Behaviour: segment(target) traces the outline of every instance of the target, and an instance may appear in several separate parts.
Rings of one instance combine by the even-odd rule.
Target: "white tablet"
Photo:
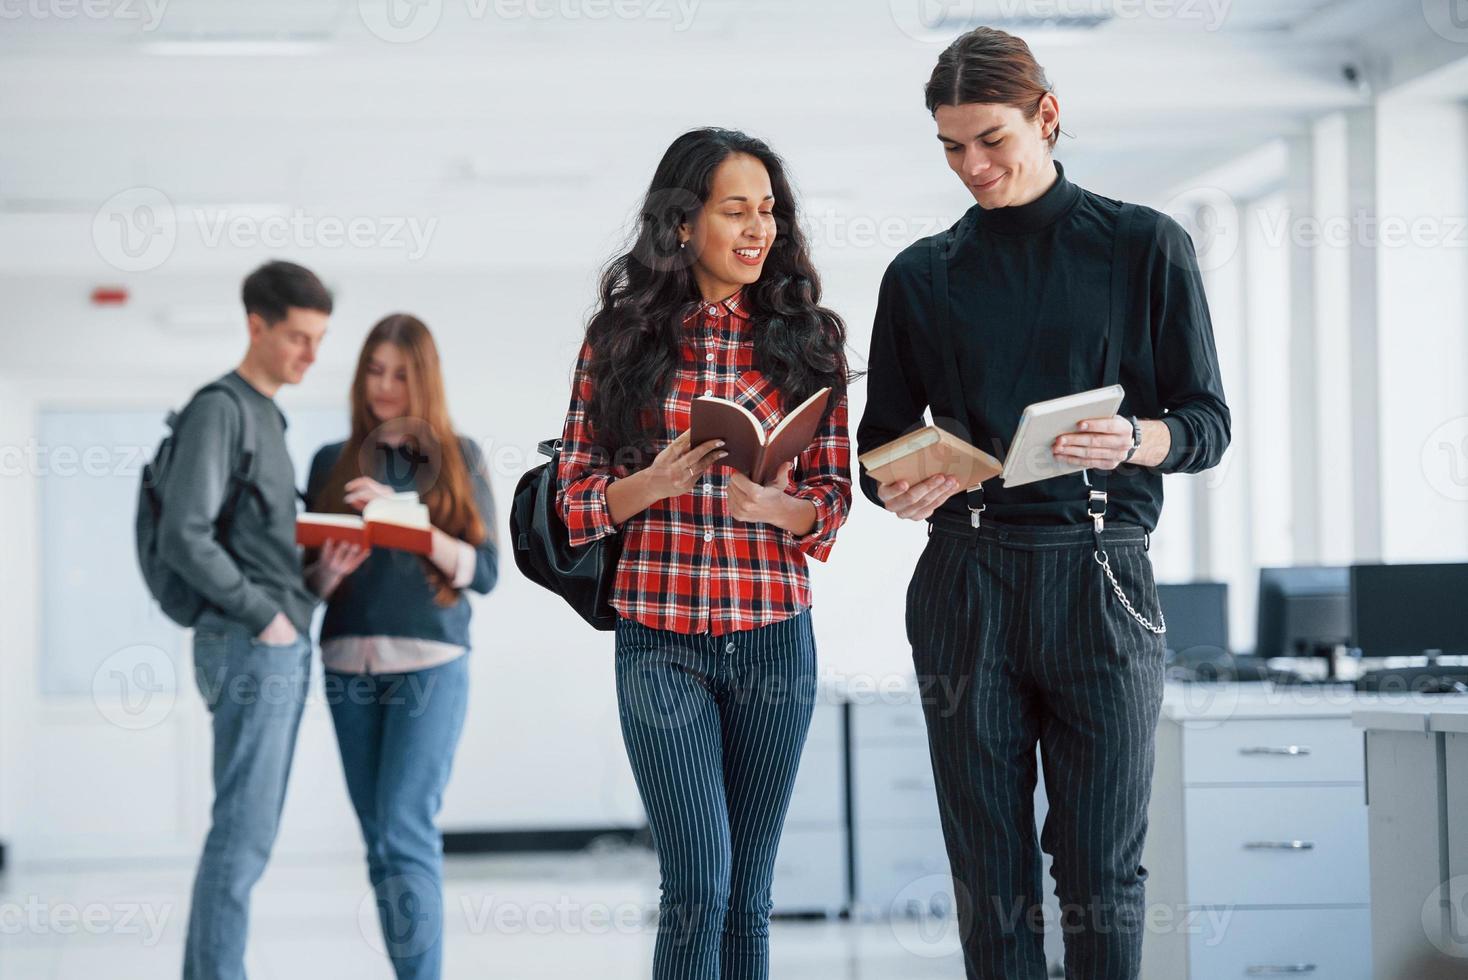
[[[1005,461],[1001,477],[1005,487],[1014,487],[1081,471],[1084,467],[1061,462],[1055,458],[1052,448],[1054,441],[1062,434],[1077,431],[1078,423],[1084,420],[1108,417],[1116,414],[1124,398],[1124,389],[1118,384],[1032,404],[1025,409]]]

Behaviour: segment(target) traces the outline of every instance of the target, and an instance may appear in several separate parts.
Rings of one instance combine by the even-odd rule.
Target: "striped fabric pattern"
[[[617,624],[615,671],[621,726],[631,765],[648,817],[661,871],[660,917],[653,964],[653,980],[764,980],[768,975],[768,931],[774,863],[802,749],[810,724],[816,691],[816,658],[810,611],[750,631],[694,636],[650,628],[624,618]]]
[[[1091,526],[1016,527],[988,523],[979,531],[943,520],[935,525],[909,586],[905,621],[922,690],[939,693],[924,699],[931,757],[955,888],[967,976],[973,980],[1040,980],[1046,976],[1042,932],[1032,928],[1033,910],[1042,904],[1040,846],[1054,858],[1052,873],[1063,915],[1066,977],[1123,980],[1139,975],[1147,870],[1140,863],[1154,763],[1154,737],[1163,691],[1164,640],[1142,629],[1122,608],[1095,559]],[[1156,619],[1157,597],[1143,528],[1108,524],[1105,540],[1111,566],[1138,611]],[[1050,809],[1037,842],[1033,806],[1038,743]]]
[[[741,522],[728,514],[725,495],[730,469],[716,465],[692,492],[658,502],[626,522],[620,531],[624,540],[610,603],[618,612],[645,625],[688,634],[748,630],[784,619],[812,605],[806,557],[827,560],[852,503],[847,399],[843,396],[829,413],[811,446],[794,461],[787,493],[813,502],[817,519],[811,533],[799,537],[771,524]],[[686,320],[682,362],[665,400],[655,449],[663,449],[689,427],[692,400],[705,393],[735,401],[751,411],[768,433],[784,415],[782,392],[754,366],[755,347],[750,319],[737,294],[720,304],[702,306]],[[607,449],[597,446],[585,413],[591,396],[589,345],[582,344],[562,439],[557,502],[573,547],[619,532],[609,514],[605,492],[610,481],[633,472],[626,465],[612,465]]]

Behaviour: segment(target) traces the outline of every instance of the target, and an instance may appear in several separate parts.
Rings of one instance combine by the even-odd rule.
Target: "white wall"
[[[1462,560],[1468,551],[1468,334],[1468,115],[1461,104],[1425,98],[1411,91],[1382,99],[1378,112],[1379,318],[1379,374],[1381,389],[1381,455],[1383,555],[1388,560]]]

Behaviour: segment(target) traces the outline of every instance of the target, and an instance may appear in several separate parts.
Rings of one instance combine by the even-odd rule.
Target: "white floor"
[[[503,980],[578,978],[617,980],[649,977],[654,933],[649,919],[657,900],[656,870],[650,855],[639,850],[598,855],[449,858],[446,887],[446,977]],[[148,980],[178,976],[187,915],[191,867],[180,865],[128,865],[86,870],[12,871],[0,877],[0,977],[10,980]],[[254,894],[248,965],[251,980],[316,979],[391,980],[362,867],[336,860],[313,864],[274,862]],[[964,976],[951,921],[854,922],[777,920],[771,928],[772,978],[818,977],[824,980],[955,980]]]

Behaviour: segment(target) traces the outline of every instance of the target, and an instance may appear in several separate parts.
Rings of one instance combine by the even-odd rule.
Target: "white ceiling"
[[[1009,24],[1029,40],[1059,96],[1067,134],[1056,154],[1080,183],[1112,196],[1154,200],[1221,161],[1303,128],[1311,118],[1368,98],[1340,72],[1347,62],[1378,78],[1393,52],[1436,42],[1416,0],[361,0],[270,0],[246,4],[197,0],[12,0],[0,28],[0,261],[12,271],[71,271],[99,261],[89,233],[103,203],[130,187],[160,191],[188,225],[194,212],[245,214],[307,209],[316,214],[435,222],[433,246],[423,261],[442,267],[580,264],[606,256],[666,144],[683,129],[704,124],[737,126],[766,137],[788,159],[807,208],[837,253],[854,221],[909,227],[917,238],[925,221],[947,223],[971,202],[943,166],[921,98],[922,84],[944,42],[970,22]],[[177,262],[205,266],[227,260],[228,248],[182,246]],[[1053,29],[1038,22],[1056,11],[1078,13],[1093,29]]]

